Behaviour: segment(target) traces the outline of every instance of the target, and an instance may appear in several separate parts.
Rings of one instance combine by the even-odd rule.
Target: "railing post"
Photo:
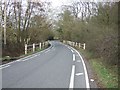
[[[70,42],[70,47],[71,45],[71,40]]]
[[[39,43],[39,47],[41,50],[41,43]]]
[[[46,40],[45,44],[46,42],[46,47],[48,43]]]
[[[75,44],[76,48],[77,46],[77,41]]]
[[[48,41],[46,41],[46,46],[48,46]]]
[[[79,42],[79,47],[80,49],[81,45]]]
[[[74,42],[72,42],[72,46],[74,46]]]
[[[44,49],[44,43],[43,41],[42,46]]]
[[[25,44],[25,56],[27,53],[27,44]]]
[[[35,44],[33,42],[33,52],[35,52]]]
[[[73,48],[75,46],[75,42],[73,42]]]
[[[84,42],[83,47],[84,51],[85,50],[85,46],[86,44]]]

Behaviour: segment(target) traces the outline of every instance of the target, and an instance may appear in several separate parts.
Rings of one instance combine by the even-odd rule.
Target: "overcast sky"
[[[56,8],[61,6],[62,5],[66,5],[70,4],[73,0],[41,0],[44,1],[51,2],[53,8]]]
[[[113,1],[117,2],[120,1],[120,0],[41,0],[43,1],[47,1],[52,3],[53,8],[56,8],[61,6],[62,5],[67,5],[73,2],[73,1],[77,1],[90,2],[91,1],[100,2]]]

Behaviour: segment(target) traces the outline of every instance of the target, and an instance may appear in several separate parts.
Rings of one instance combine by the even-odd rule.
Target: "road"
[[[58,41],[51,41],[51,46],[47,49],[41,52],[39,52],[30,56],[26,57],[10,63],[3,65],[0,69],[2,69],[2,87],[5,88],[89,88],[89,82],[86,67],[82,58],[80,54],[73,48],[69,46],[63,44]]]

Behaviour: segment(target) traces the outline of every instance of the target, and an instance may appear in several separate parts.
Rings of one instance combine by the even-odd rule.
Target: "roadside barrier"
[[[34,44],[30,45],[25,44],[25,54],[29,53],[27,52],[31,50],[33,51],[31,52],[35,52],[36,51],[36,47],[37,48],[41,49],[46,47],[46,45],[47,47],[49,43],[48,42],[48,41],[44,42],[40,42],[39,44],[32,43]]]
[[[69,41],[65,40],[63,40],[63,43],[66,44],[70,45],[70,46],[82,48],[85,50],[86,48],[86,44],[84,43],[82,44],[78,42]]]

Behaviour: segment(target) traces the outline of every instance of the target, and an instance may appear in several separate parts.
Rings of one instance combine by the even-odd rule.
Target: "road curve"
[[[78,52],[74,49],[73,48],[63,44],[58,41],[50,41],[51,45],[51,47],[41,52],[39,52],[30,56],[23,58],[11,63],[9,63],[0,68],[1,70],[2,68],[2,88],[89,88],[89,84],[87,72],[84,62],[82,59],[82,58]]]

